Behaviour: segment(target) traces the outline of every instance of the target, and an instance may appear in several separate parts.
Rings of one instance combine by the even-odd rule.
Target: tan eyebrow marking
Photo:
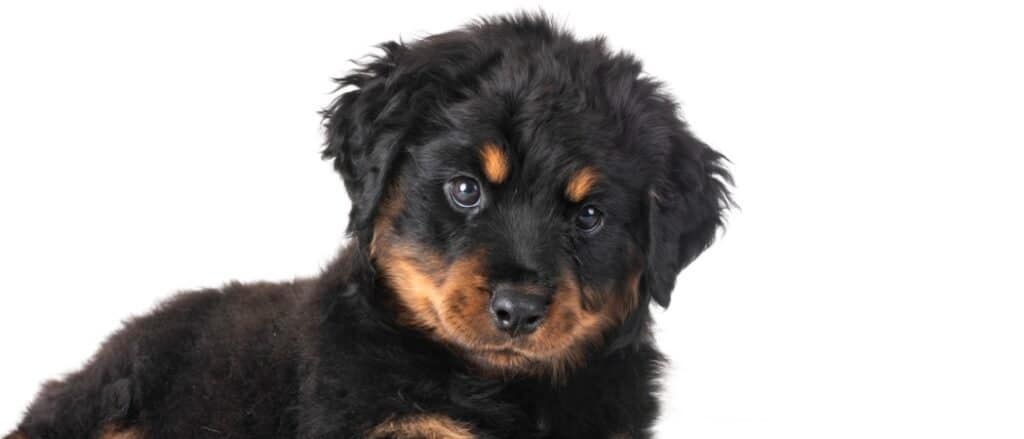
[[[484,175],[492,184],[500,184],[507,178],[509,165],[507,157],[503,151],[498,146],[493,143],[487,142],[482,148],[480,154]]]
[[[577,171],[570,179],[566,187],[565,192],[566,197],[570,200],[577,203],[581,201],[587,196],[591,189],[595,186],[599,179],[598,173],[593,167],[587,166]]]

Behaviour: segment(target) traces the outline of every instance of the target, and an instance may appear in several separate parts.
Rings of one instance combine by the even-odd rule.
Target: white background
[[[649,4],[633,1],[604,6],[580,1],[544,3],[544,8],[583,35],[606,34],[615,47],[630,49],[644,59],[649,72],[668,81],[698,135],[733,159],[739,204],[724,238],[681,276],[670,310],[658,314],[660,343],[672,359],[659,438],[1024,438],[1024,290],[1021,279],[1024,97],[1023,14],[1007,6],[981,2],[777,3],[693,2]],[[535,3],[338,2],[270,7],[249,2],[179,2],[162,5],[24,2],[3,2],[0,12],[0,431],[12,427],[42,381],[76,368],[124,318],[138,314],[177,290],[218,285],[227,280],[285,279],[316,274],[341,244],[348,203],[339,180],[318,156],[321,139],[317,110],[331,100],[331,81],[378,42],[444,31],[480,14],[537,8]]]

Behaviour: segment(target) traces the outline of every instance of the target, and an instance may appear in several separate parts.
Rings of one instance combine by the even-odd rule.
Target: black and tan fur
[[[320,277],[286,283],[229,284],[224,287],[180,294],[114,334],[84,368],[43,388],[10,439],[329,438],[647,438],[658,414],[657,381],[664,360],[651,338],[649,305],[668,306],[677,274],[712,242],[729,201],[723,157],[691,135],[661,83],[645,75],[634,56],[609,51],[601,39],[580,40],[538,16],[523,15],[481,20],[460,29],[408,43],[385,42],[383,52],[340,80],[340,95],[325,111],[327,141],[323,156],[333,161],[352,199],[350,241]],[[499,293],[516,299],[510,315],[497,300]]]

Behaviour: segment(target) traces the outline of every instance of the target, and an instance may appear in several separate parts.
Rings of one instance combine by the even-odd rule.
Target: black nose
[[[545,317],[549,300],[546,295],[525,293],[509,287],[500,287],[495,289],[490,303],[491,313],[497,328],[512,335],[527,334],[531,333],[539,327]]]

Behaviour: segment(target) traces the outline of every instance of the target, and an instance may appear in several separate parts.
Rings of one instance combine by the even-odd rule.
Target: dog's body
[[[127,323],[83,370],[46,386],[11,439],[73,438],[143,439],[195,437],[274,438],[646,438],[657,415],[656,382],[663,359],[650,339],[648,303],[667,305],[676,274],[710,244],[729,200],[720,155],[693,138],[675,114],[676,106],[631,56],[609,54],[600,40],[578,41],[541,18],[522,16],[483,22],[408,45],[384,44],[385,54],[339,82],[348,89],[326,112],[328,140],[325,156],[334,159],[354,203],[349,228],[354,240],[319,277],[285,284],[240,284],[179,295],[151,314]]]

